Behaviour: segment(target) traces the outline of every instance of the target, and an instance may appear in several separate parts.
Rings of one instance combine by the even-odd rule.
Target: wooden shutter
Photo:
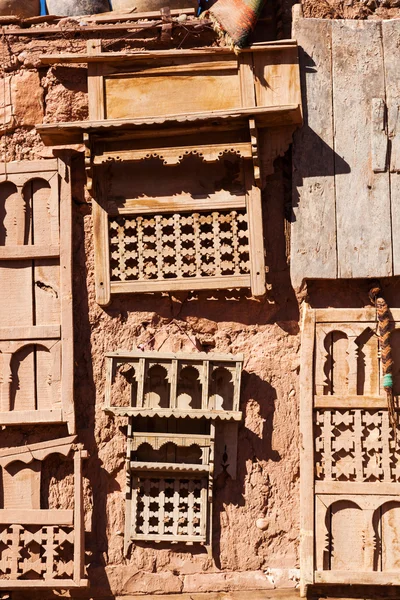
[[[70,169],[68,163],[59,159],[27,162],[16,162],[0,165],[0,310],[1,317],[0,338],[0,425],[17,425],[33,423],[58,423],[67,422],[70,433],[75,431],[73,400],[73,334],[72,311],[71,202],[70,185]]]

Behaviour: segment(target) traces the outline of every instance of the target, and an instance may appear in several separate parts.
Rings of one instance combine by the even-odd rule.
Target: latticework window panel
[[[74,572],[74,545],[75,533],[73,527],[51,526],[26,526],[13,524],[0,526],[0,580],[21,580],[32,582],[41,579],[72,579]]]
[[[172,167],[163,165],[154,158],[144,158],[143,166],[133,162],[113,162],[100,166],[96,176],[99,182],[98,191],[93,206],[95,256],[96,298],[100,305],[110,304],[112,294],[184,290],[198,290],[250,288],[254,297],[265,294],[265,266],[261,200],[261,191],[255,184],[249,144],[241,144],[236,153],[222,151],[214,158],[215,148],[211,145],[204,151],[208,157],[213,156],[213,163],[203,163],[198,154],[185,157],[181,164]],[[241,146],[246,146],[245,152],[241,150]]]
[[[193,213],[156,214],[146,216],[110,217],[110,228],[111,282],[135,281],[139,282],[152,281],[161,281],[186,278],[199,280],[204,278],[250,275],[248,222],[246,210],[240,210]]]
[[[395,431],[390,421],[386,393],[383,388],[375,309],[313,309],[306,307],[303,319],[301,371],[301,430],[303,442],[301,457],[301,529],[306,533],[301,541],[301,582],[302,594],[306,594],[306,587],[313,584],[400,585],[400,554],[397,540],[400,534],[400,454],[399,449],[400,429],[398,424]],[[393,308],[390,338],[394,363],[393,369],[394,395],[400,394],[400,311]]]
[[[184,474],[176,475],[144,475],[132,477],[132,514],[131,539],[137,539],[194,542],[206,542],[207,526],[207,501],[208,477],[188,476]]]
[[[82,474],[82,459],[88,455],[79,444],[74,446],[76,437],[71,437],[0,450],[0,464],[3,487],[3,492],[0,511],[0,588],[9,590],[30,588],[68,589],[72,588],[87,587],[88,583],[84,573],[84,532]],[[73,458],[74,472],[73,508],[70,508],[70,498],[63,508],[43,508],[41,504],[51,505],[50,490],[46,493],[46,485],[42,486],[42,472],[43,462],[49,455],[59,454]]]
[[[320,481],[391,482],[400,482],[400,454],[397,442],[394,438],[394,433],[390,425],[388,411],[353,409],[355,410],[318,410],[315,414],[315,436],[316,480]],[[400,431],[398,427],[397,438],[400,438]]]

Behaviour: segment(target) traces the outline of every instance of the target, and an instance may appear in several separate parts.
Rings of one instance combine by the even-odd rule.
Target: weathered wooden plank
[[[386,87],[386,97],[388,116],[388,134],[391,144],[390,167],[390,182],[391,204],[393,257],[393,275],[400,275],[400,99],[400,75],[398,66],[400,55],[400,30],[398,21],[392,20],[382,21],[382,33],[384,53],[384,63]]]
[[[300,49],[300,60],[302,79],[301,83],[304,106],[304,126],[294,134],[293,153],[293,212],[291,254],[291,279],[296,288],[300,286],[304,277],[334,279],[337,273],[334,168],[333,115],[332,104],[331,39],[332,21],[301,19],[296,22],[294,33],[297,37]]]
[[[335,173],[338,267],[338,278],[351,278],[383,277],[392,275],[392,264],[390,214],[389,173],[374,173],[372,169],[371,144],[371,111],[373,98],[385,100],[385,93],[381,25],[375,21],[332,21],[333,108],[334,112],[335,148]]]
[[[307,586],[314,583],[314,443],[310,433],[313,428],[313,362],[308,358],[313,356],[315,343],[315,311],[306,306],[303,306],[302,325],[301,368],[300,379],[300,432],[301,438],[300,461],[301,476],[300,489],[300,503],[301,507],[300,520],[300,554],[301,568],[300,591],[302,597],[306,596]]]
[[[386,125],[386,106],[383,98],[373,98],[371,106],[371,144],[372,168],[374,172],[385,172],[387,167],[388,143]]]
[[[46,245],[42,246],[30,245],[15,245],[11,246],[4,246],[0,247],[0,260],[14,260],[58,257],[60,253],[60,249],[59,246]]]
[[[62,350],[62,359],[61,368],[62,376],[61,399],[64,419],[68,422],[68,430],[70,434],[75,433],[74,392],[74,360],[73,337],[73,312],[72,289],[72,208],[71,185],[71,169],[69,159],[63,160],[59,159],[60,183],[60,244],[63,249],[60,259],[60,307],[62,328],[61,332]]]

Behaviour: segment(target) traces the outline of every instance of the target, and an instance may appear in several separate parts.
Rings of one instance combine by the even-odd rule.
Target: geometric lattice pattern
[[[111,269],[111,281],[128,281],[161,280],[175,278],[194,278],[245,275],[250,274],[247,215],[245,209],[198,213],[168,214],[147,216],[109,217],[110,235]]]
[[[20,579],[31,581],[42,579],[72,578],[74,568],[73,555],[74,533],[73,527],[57,526],[42,526],[2,525],[0,529],[0,573],[1,579],[13,580]]]
[[[206,528],[205,517],[205,512],[202,508],[208,486],[208,478],[190,478],[186,476],[168,477],[170,476],[157,477],[141,476],[133,478],[136,489],[136,506],[133,502],[133,519],[135,523],[133,529],[136,533],[133,538],[143,537],[166,536],[171,535],[179,538],[183,541],[187,538],[204,537]]]
[[[393,432],[389,423],[388,412],[383,410],[352,409],[354,410],[315,410],[315,430],[316,480],[366,482],[370,481],[395,482],[400,482],[400,456],[399,447],[393,439]],[[396,437],[400,440],[400,429]]]

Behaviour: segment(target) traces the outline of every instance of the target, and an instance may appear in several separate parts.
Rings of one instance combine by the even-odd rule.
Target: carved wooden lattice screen
[[[0,277],[1,281],[0,302],[1,323],[0,332],[0,425],[15,425],[27,423],[68,422],[69,433],[74,433],[73,384],[72,268],[71,245],[71,202],[69,165],[61,159],[0,164]]]
[[[186,152],[180,147],[170,149],[168,166],[165,166],[163,150],[153,149],[149,157],[139,151],[136,158],[145,162],[128,161],[122,163],[105,153],[97,162],[108,162],[108,166],[99,167],[100,186],[93,203],[93,214],[96,269],[96,297],[100,305],[107,305],[114,293],[251,287],[255,296],[265,293],[265,274],[261,198],[259,189],[255,186],[250,142],[232,148],[229,144],[199,148]],[[232,182],[227,182],[228,168],[231,173]]]
[[[65,589],[88,586],[88,580],[84,578],[84,534],[82,472],[82,461],[88,454],[78,445],[74,445],[74,436],[31,445],[0,450],[0,464],[4,489],[4,495],[0,512],[0,589],[44,588],[57,589]],[[43,494],[41,483],[42,463],[49,455],[58,454],[73,458],[74,468],[74,488],[73,503],[69,503],[68,508],[43,508],[41,503]],[[46,498],[45,503],[51,502]]]
[[[303,315],[301,362],[301,423],[302,443],[301,466],[301,582],[303,595],[308,584],[376,584],[387,585],[400,584],[400,554],[397,541],[400,531],[400,428],[395,441],[389,422],[386,398],[382,385],[374,309],[324,309],[314,310],[307,307]],[[394,379],[394,394],[400,394],[400,311],[393,310],[393,329],[391,336],[395,364]]]
[[[125,553],[132,540],[197,542],[208,544],[211,538],[212,495],[215,460],[218,456],[217,472],[222,469],[222,454],[226,452],[229,462],[225,468],[232,477],[236,477],[237,427],[242,415],[239,409],[240,384],[243,356],[196,354],[172,354],[152,352],[120,352],[109,353],[106,358],[107,380],[105,410],[112,414],[129,417],[127,448],[127,478],[125,532]],[[219,449],[215,452],[216,430]]]

